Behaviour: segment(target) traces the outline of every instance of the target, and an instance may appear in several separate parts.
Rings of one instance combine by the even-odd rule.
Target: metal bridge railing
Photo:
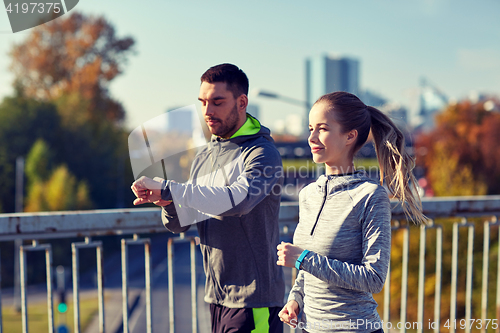
[[[121,244],[122,292],[122,308],[123,332],[129,332],[128,246],[144,246],[146,332],[153,332],[152,285],[152,274],[150,250],[152,241],[147,238],[139,238],[137,234],[151,234],[168,232],[161,223],[160,210],[155,208],[139,208],[90,211],[0,214],[0,242],[19,240],[31,240],[33,245],[23,244],[19,250],[22,311],[22,332],[28,332],[28,321],[26,283],[27,262],[26,251],[45,251],[46,257],[48,332],[54,332],[52,273],[52,250],[50,244],[39,244],[44,239],[84,237],[84,242],[74,242],[71,247],[72,263],[74,315],[73,332],[80,332],[79,265],[79,248],[96,248],[99,332],[105,332],[105,316],[102,260],[104,235],[123,235]],[[404,223],[405,217],[401,207],[393,202],[393,232],[402,232],[401,279],[400,300],[391,298],[391,268],[383,291],[383,304],[381,316],[386,323],[391,321],[390,304],[397,300],[400,305],[399,322],[406,323],[408,314],[408,294],[416,292],[417,298],[418,321],[425,324],[424,306],[426,302],[425,289],[426,274],[427,236],[428,232],[435,234],[434,311],[432,328],[425,325],[416,328],[417,332],[443,331],[442,315],[443,247],[443,227],[433,221],[442,218],[457,218],[457,222],[453,223],[452,242],[452,256],[449,323],[457,322],[457,285],[459,257],[459,230],[465,228],[468,232],[466,267],[465,314],[464,318],[469,324],[472,319],[472,296],[474,257],[474,233],[478,225],[470,222],[469,218],[484,217],[483,229],[481,292],[481,320],[487,320],[490,272],[490,255],[491,229],[500,227],[497,218],[500,214],[500,196],[428,198],[423,200],[424,213],[430,218],[429,225],[421,226],[419,232],[418,273],[418,287],[409,289],[408,280],[410,256],[409,231],[416,228]],[[193,234],[187,235],[181,234],[169,238],[167,242],[168,278],[168,310],[169,332],[176,332],[176,307],[174,292],[174,244],[188,242],[190,255],[189,270],[191,294],[181,296],[190,299],[192,318],[190,326],[192,332],[205,332],[207,323],[199,320],[200,315],[198,306],[196,256],[198,251]],[[282,203],[280,211],[280,232],[285,237],[292,235],[298,220],[298,203]],[[496,309],[500,310],[500,246],[498,246],[496,281]],[[445,329],[452,333],[463,328],[452,325]],[[391,328],[403,333],[411,328],[404,326]],[[465,333],[479,328],[473,325],[465,325]],[[288,283],[288,291],[294,275],[290,269]],[[492,324],[488,329],[481,327],[481,333],[496,327]],[[91,241],[96,236],[102,237],[102,241]],[[0,312],[0,333],[2,332],[2,317]],[[0,295],[0,309],[2,304]]]

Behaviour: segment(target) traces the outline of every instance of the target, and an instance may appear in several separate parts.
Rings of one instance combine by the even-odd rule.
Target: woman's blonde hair
[[[417,224],[425,223],[427,219],[423,214],[421,202],[416,187],[416,180],[412,172],[415,164],[413,159],[407,152],[405,148],[405,139],[403,134],[392,121],[389,117],[374,107],[367,106],[355,95],[345,92],[335,92],[321,96],[314,104],[325,103],[329,111],[333,112],[334,119],[339,123],[344,133],[354,130],[358,131],[358,137],[351,152],[352,156],[365,144],[371,131],[380,168],[380,182],[382,186],[385,180],[391,194],[400,201],[407,216]]]

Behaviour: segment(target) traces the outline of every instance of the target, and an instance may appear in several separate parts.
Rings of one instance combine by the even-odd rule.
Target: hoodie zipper
[[[213,185],[215,179],[215,175],[217,158],[217,157],[213,155],[217,154],[218,155],[220,151],[220,142],[218,141],[216,141],[212,147],[210,157],[211,155],[211,163],[212,161],[211,170],[211,175],[210,184]],[[217,150],[217,152],[214,151]]]
[[[217,282],[215,277],[215,273],[212,268],[212,264],[211,260],[212,252],[208,246],[206,246],[206,250],[208,255],[208,267],[211,279],[212,279],[213,290],[216,301],[216,304],[220,304],[222,298],[217,288]],[[220,142],[217,140],[212,147],[210,156],[211,158],[211,171],[212,177],[210,181],[210,185],[213,185],[215,178],[215,172],[216,168],[217,156],[213,155],[220,153]],[[208,231],[208,220],[203,223],[204,234],[206,239]],[[207,243],[205,240],[205,244]]]
[[[328,179],[329,181],[328,177],[325,183],[325,193],[324,195],[322,204],[317,216],[315,223],[311,231],[310,235],[313,236],[314,232],[315,229],[320,217],[326,201],[328,193]]]
[[[211,168],[211,177],[213,177],[214,169],[216,161],[216,158],[214,157],[215,143],[210,147],[210,158],[212,163]],[[203,223],[203,227],[205,238],[204,236],[205,245],[206,243],[207,231],[208,227],[206,222]],[[213,179],[210,179],[210,183],[208,184],[213,184]]]

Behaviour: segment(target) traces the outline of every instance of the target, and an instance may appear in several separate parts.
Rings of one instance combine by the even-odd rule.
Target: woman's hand
[[[299,306],[297,302],[298,301],[292,300],[287,303],[279,313],[278,315],[281,321],[293,328],[297,328],[298,320]]]
[[[290,243],[281,242],[277,247],[278,251],[277,253],[278,257],[277,265],[289,267],[295,267],[295,263],[298,258],[303,251],[303,249]]]

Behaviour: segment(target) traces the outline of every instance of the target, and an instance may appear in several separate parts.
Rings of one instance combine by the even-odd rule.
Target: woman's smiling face
[[[332,173],[341,173],[352,172],[351,168],[352,164],[352,158],[350,155],[350,150],[357,137],[357,131],[352,131],[343,133],[341,126],[334,118],[334,111],[328,109],[327,103],[317,103],[312,108],[309,114],[309,126],[310,134],[308,140],[315,163],[325,163],[330,168]]]

